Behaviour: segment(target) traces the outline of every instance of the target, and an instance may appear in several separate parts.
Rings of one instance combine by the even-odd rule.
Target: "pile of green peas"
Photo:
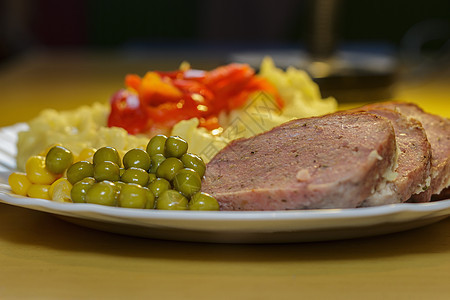
[[[74,203],[91,203],[110,206],[133,208],[176,210],[219,210],[219,205],[216,199],[208,194],[201,192],[201,180],[207,167],[199,156],[187,152],[188,146],[186,141],[177,136],[155,135],[149,142],[145,150],[137,148],[129,150],[121,159],[117,150],[112,147],[104,147],[97,150],[94,154],[92,163],[85,161],[80,161],[73,164],[64,161],[64,152],[54,156],[59,160],[55,161],[47,157],[48,164],[53,165],[61,164],[65,165],[70,164],[66,172],[67,179],[73,186],[70,193],[71,198]]]

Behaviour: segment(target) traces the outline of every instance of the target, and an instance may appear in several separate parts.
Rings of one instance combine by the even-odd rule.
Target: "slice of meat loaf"
[[[424,130],[420,122],[414,119],[409,119],[397,112],[393,110],[382,108],[373,108],[369,105],[360,108],[356,110],[369,112],[386,118],[391,121],[395,133],[398,150],[397,167],[394,171],[398,174],[392,181],[388,181],[384,186],[380,186],[378,190],[364,201],[362,206],[374,206],[384,204],[389,204],[406,202],[412,195],[422,193],[429,183],[431,163],[431,148]],[[426,197],[421,201],[430,201]]]
[[[432,159],[431,160],[431,179],[429,189],[421,194],[412,196],[410,202],[423,202],[424,200],[429,201],[431,195],[437,195],[446,188],[450,186],[450,120],[439,116],[424,112],[420,107],[412,103],[400,102],[388,102],[371,105],[373,108],[380,107],[391,109],[399,112],[409,118],[417,119],[422,125],[427,135],[428,140],[431,146]]]
[[[202,191],[209,193],[217,199],[222,210],[278,210],[328,208],[354,208],[360,206],[363,201],[373,193],[387,172],[393,169],[396,156],[396,147],[394,131],[389,121],[382,117],[362,112],[340,113],[323,116],[290,121],[262,134],[246,139],[235,140],[222,150],[209,162],[202,185]]]

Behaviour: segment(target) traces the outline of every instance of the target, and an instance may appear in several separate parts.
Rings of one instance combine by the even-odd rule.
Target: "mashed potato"
[[[109,105],[105,104],[96,103],[91,106],[83,106],[75,110],[59,112],[52,109],[47,109],[42,111],[39,116],[29,122],[29,130],[18,133],[17,154],[17,169],[24,170],[26,161],[30,156],[38,154],[50,146],[56,144],[61,144],[68,148],[76,155],[83,149],[88,147],[97,148],[105,146],[110,146],[114,147],[118,150],[126,150],[142,146],[148,144],[148,137],[129,135],[125,129],[115,127],[111,128],[106,127],[109,110]]]
[[[220,129],[209,131],[199,126],[199,120],[195,118],[177,123],[173,128],[171,134],[184,138],[189,144],[189,151],[198,154],[207,162],[221,149],[234,139],[252,136],[270,129],[292,119],[326,114],[337,110],[337,102],[332,98],[322,99],[318,87],[304,71],[291,68],[284,71],[275,67],[273,62],[269,57],[263,61],[258,75],[270,81],[277,89],[285,104],[284,108],[280,110],[271,97],[263,92],[255,92],[243,108],[226,113],[222,113],[219,117]],[[18,169],[23,170],[27,159],[31,156],[40,153],[51,145],[62,144],[76,154],[86,147],[99,148],[105,146],[111,146],[120,151],[145,146],[148,142],[148,137],[129,135],[125,129],[115,127],[111,128],[107,127],[107,120],[110,110],[109,105],[96,103],[91,106],[84,106],[72,111],[58,112],[51,109],[44,110],[39,116],[29,122],[29,131],[19,132],[17,163]]]

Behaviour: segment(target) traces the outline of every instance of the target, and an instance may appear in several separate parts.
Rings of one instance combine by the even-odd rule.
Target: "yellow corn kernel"
[[[29,188],[27,192],[27,196],[34,198],[38,198],[43,199],[50,200],[49,191],[50,185],[42,184],[32,184]]]
[[[15,172],[8,177],[8,182],[10,186],[13,193],[23,196],[26,196],[28,190],[32,183],[30,181],[25,173]]]
[[[72,202],[70,194],[71,194],[72,184],[66,179],[68,178],[61,178],[57,180],[50,186],[49,193],[50,199],[57,202]]]
[[[62,146],[62,144],[58,143],[54,143],[56,144],[53,144],[46,148],[46,149],[39,153],[39,157],[40,156],[46,157],[46,156],[51,149],[56,146]]]
[[[45,166],[45,157],[41,156],[31,156],[27,161],[25,167],[28,179],[34,184],[40,184],[49,185],[53,183],[57,179],[62,175],[54,174],[47,170]]]
[[[87,147],[89,148],[84,148],[79,154],[74,161],[74,162],[83,161],[93,162],[93,156],[95,153],[96,149],[95,148]]]

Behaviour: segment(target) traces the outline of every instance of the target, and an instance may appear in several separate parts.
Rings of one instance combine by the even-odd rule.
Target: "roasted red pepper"
[[[108,118],[108,127],[120,127],[125,129],[131,134],[136,134],[146,132],[148,128],[148,116],[145,110],[142,106],[138,96],[134,93],[127,90],[120,90],[113,95],[110,102],[111,107],[111,111]]]
[[[124,128],[131,134],[142,133],[149,131],[169,131],[177,122],[195,117],[200,119],[200,125],[210,130],[218,128],[218,115],[223,111],[229,111],[243,107],[253,93],[257,91],[264,91],[272,95],[281,109],[283,103],[276,90],[269,82],[256,76],[253,69],[244,64],[231,64],[220,67],[208,72],[199,70],[179,70],[171,72],[149,72],[143,77],[132,74],[126,75],[125,82],[128,90],[121,90],[111,98],[111,113],[108,120],[108,126],[116,126]]]

